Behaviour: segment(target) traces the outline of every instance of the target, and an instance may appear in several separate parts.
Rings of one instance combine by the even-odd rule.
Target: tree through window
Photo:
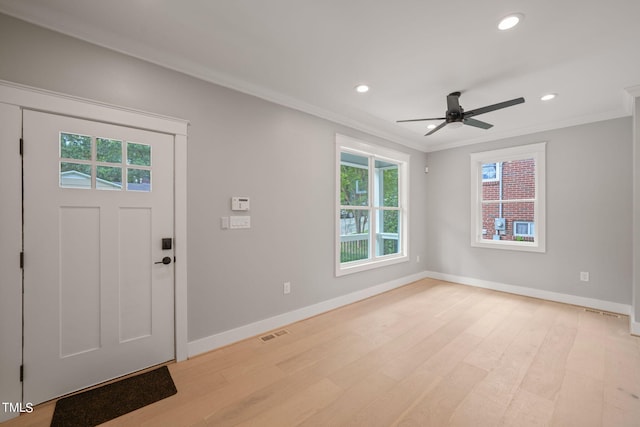
[[[407,205],[405,185],[405,178],[408,167],[408,156],[385,149],[377,148],[346,137],[338,136],[338,206],[337,235],[339,241],[337,251],[337,274],[371,268],[372,264],[388,261],[396,262],[400,259],[406,259],[406,213]]]

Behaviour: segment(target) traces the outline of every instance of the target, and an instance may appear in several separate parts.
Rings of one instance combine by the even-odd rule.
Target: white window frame
[[[534,237],[535,235],[535,223],[531,221],[513,221],[513,235],[517,237]],[[529,232],[527,233],[518,233],[516,232],[518,223],[519,224],[526,224],[528,228]],[[534,229],[534,233],[530,232],[532,228]]]
[[[545,176],[546,142],[532,144],[470,154],[470,205],[471,209],[470,216],[470,239],[472,247],[501,249],[521,251],[540,252],[546,252],[546,209]],[[482,217],[482,164],[528,159],[533,158],[535,163],[535,198],[519,200],[534,203],[534,241],[491,240],[483,238]]]
[[[335,207],[334,211],[335,225],[335,275],[340,276],[390,265],[409,261],[408,247],[409,199],[409,171],[410,155],[384,147],[376,146],[360,140],[336,133],[336,166]],[[341,234],[340,213],[346,208],[341,205],[341,152],[345,152],[369,158],[369,171],[375,171],[375,159],[398,164],[398,206],[400,224],[399,237],[400,241],[398,253],[379,256],[375,255],[375,241],[378,234],[377,212],[385,209],[380,206],[375,206],[375,189],[376,181],[372,172],[368,184],[369,202],[366,208],[370,211],[369,240],[369,258],[362,260],[342,263],[340,259]]]
[[[496,172],[496,174],[494,178],[484,178],[484,174],[481,170],[482,176],[482,181],[485,182],[497,182],[501,180],[501,168],[500,168],[498,163],[496,162],[492,162],[487,164],[493,164],[495,168]]]

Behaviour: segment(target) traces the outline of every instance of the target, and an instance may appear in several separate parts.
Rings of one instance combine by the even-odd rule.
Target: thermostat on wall
[[[231,209],[234,211],[248,211],[250,208],[250,201],[249,197],[232,197],[232,205]]]

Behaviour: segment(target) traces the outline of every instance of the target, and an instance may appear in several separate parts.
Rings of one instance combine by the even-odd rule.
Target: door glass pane
[[[65,188],[82,188],[91,189],[92,185],[92,166],[87,164],[82,164],[67,162],[60,162],[59,186]]]
[[[380,160],[376,160],[375,163],[377,181],[376,186],[377,191],[376,206],[394,207],[398,207],[398,165]]]
[[[60,133],[60,157],[65,159],[86,160],[91,160],[92,156],[92,141],[91,136],[67,133]]]
[[[378,228],[379,230],[376,236],[376,256],[395,254],[399,252],[400,243],[399,238],[400,225],[399,218],[399,210],[382,210],[378,212]]]
[[[127,168],[127,191],[136,191],[151,192],[151,170]]]
[[[128,142],[127,145],[127,164],[130,165],[147,166],[151,166],[151,147],[147,145]]]
[[[347,262],[360,260],[369,258],[369,240],[370,232],[369,227],[370,223],[369,218],[370,211],[365,209],[355,209],[351,210],[341,210],[340,214],[341,262]]]
[[[97,152],[97,161],[101,162],[116,163],[122,163],[122,141],[110,139],[102,138],[96,138]]]
[[[97,166],[96,177],[96,188],[104,190],[122,190],[122,167],[117,167]]]
[[[343,152],[341,156],[341,204],[348,206],[368,206],[369,202],[368,195],[368,188],[369,184],[368,175],[368,158],[365,157]]]

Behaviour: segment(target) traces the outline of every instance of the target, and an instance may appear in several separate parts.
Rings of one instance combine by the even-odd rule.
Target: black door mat
[[[78,394],[61,399],[57,401],[51,425],[53,427],[84,427],[95,426],[175,394],[177,390],[167,367],[163,366],[157,369]]]

